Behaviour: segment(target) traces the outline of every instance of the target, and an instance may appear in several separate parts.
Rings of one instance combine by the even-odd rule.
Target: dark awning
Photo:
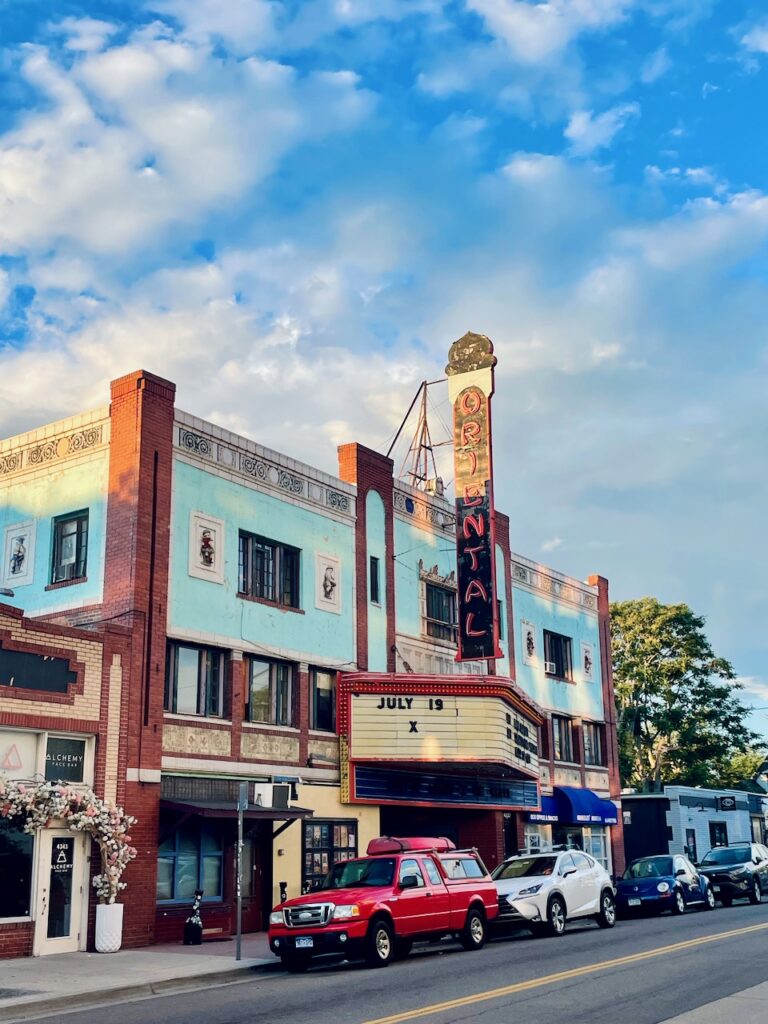
[[[592,824],[613,825],[618,823],[618,814],[615,804],[600,797],[590,789],[571,787],[554,787],[552,796],[541,796],[541,810],[528,812],[527,820],[531,822],[546,823],[557,823],[567,825],[587,825]]]
[[[160,804],[162,810],[174,811],[182,814],[221,819],[226,818],[236,819],[238,815],[236,803],[221,801],[205,801],[161,799]],[[255,820],[289,821],[313,817],[313,810],[295,806],[286,808],[280,807],[266,807],[250,803],[243,813],[245,818]]]

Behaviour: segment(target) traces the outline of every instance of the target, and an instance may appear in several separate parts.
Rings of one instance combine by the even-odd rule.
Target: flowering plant
[[[130,828],[137,821],[121,808],[96,796],[90,789],[82,789],[59,782],[25,782],[0,778],[0,817],[21,825],[23,831],[32,834],[39,828],[44,828],[54,819],[62,819],[70,830],[89,834],[100,850],[101,870],[92,881],[101,903],[113,904],[118,893],[127,886],[120,878],[128,863],[137,856],[137,851],[131,844]]]

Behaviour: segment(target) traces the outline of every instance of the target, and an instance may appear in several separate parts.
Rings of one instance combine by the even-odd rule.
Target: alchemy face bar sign
[[[454,415],[454,442],[459,641],[456,661],[494,659],[502,656],[498,642],[498,617],[495,584],[495,556],[491,424],[490,402],[494,389],[494,368],[497,362],[490,338],[469,332],[451,346],[446,372]]]

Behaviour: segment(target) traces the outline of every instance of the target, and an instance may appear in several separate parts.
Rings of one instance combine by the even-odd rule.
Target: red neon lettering
[[[483,550],[483,545],[470,548],[468,547],[463,550],[463,554],[470,556],[472,561],[471,568],[472,571],[477,571],[479,567],[479,563],[476,556],[476,552]]]
[[[464,600],[465,605],[475,596],[480,596],[484,602],[488,602],[488,594],[482,582],[474,578],[469,584],[465,593]]]
[[[464,497],[465,507],[474,507],[483,503],[483,497],[479,488],[475,486],[471,488],[470,485],[465,485],[464,492]]]
[[[467,616],[465,632],[467,636],[475,637],[479,637],[487,635],[488,630],[476,631],[472,629],[475,616],[475,612],[470,612]]]
[[[460,399],[460,411],[466,415],[471,415],[479,411],[482,405],[482,397],[480,393],[477,389],[472,389],[463,393]]]
[[[484,514],[480,513],[479,515],[469,515],[464,518],[462,527],[464,539],[470,539],[470,528],[474,529],[476,536],[481,538],[485,533],[485,519]]]
[[[477,468],[477,454],[475,450],[470,450],[463,453],[470,461],[471,467],[469,475],[472,476],[476,474]]]
[[[461,446],[465,446],[479,443],[481,436],[481,425],[476,421],[470,420],[462,424],[461,433]]]

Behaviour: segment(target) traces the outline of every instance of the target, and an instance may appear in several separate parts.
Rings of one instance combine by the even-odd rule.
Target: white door
[[[72,952],[84,947],[84,930],[86,918],[83,910],[88,894],[84,893],[85,875],[85,837],[65,830],[44,829],[37,833],[40,847],[37,873],[34,956]]]

